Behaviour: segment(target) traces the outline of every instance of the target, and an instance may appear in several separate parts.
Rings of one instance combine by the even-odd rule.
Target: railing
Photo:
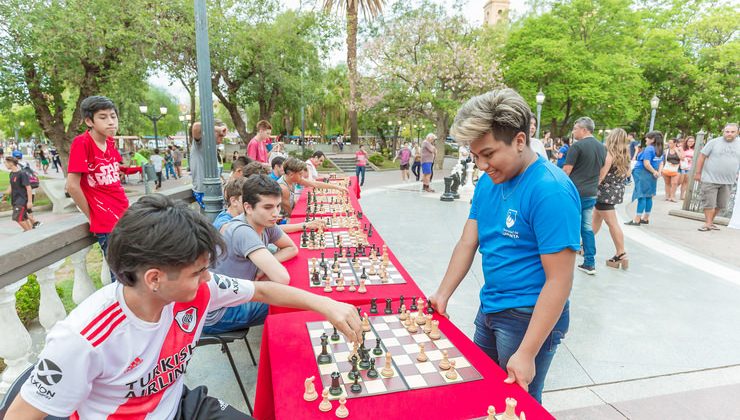
[[[39,322],[47,333],[59,321],[66,317],[64,306],[56,291],[55,280],[55,273],[59,270],[66,258],[70,256],[74,271],[74,281],[72,293],[73,300],[77,305],[94,292],[95,288],[87,270],[85,257],[96,241],[89,231],[89,225],[84,215],[78,214],[65,220],[47,224],[40,228],[3,240],[0,244],[0,338],[0,358],[4,359],[6,366],[0,379],[0,394],[5,394],[13,382],[30,364],[33,356],[31,336],[17,315],[15,294],[27,281],[27,277],[31,274],[36,273],[40,289]],[[173,199],[192,202],[191,190],[188,185],[162,192]],[[104,258],[101,270],[101,278],[103,285],[109,284],[111,280],[109,269]]]

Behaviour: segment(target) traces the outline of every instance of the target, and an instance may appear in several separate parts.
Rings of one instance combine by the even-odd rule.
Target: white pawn
[[[506,408],[504,413],[501,418],[501,420],[520,420],[516,415],[515,410],[517,402],[514,398],[506,398],[505,402],[506,404]]]
[[[495,417],[496,411],[495,413],[495,408],[492,404],[491,406],[489,406],[487,411],[488,417],[487,415],[486,420],[496,420]]]
[[[363,294],[367,292],[365,281],[364,279],[360,279],[359,283],[359,287],[357,290],[357,292]]]
[[[332,405],[329,399],[329,389],[327,386],[322,392],[322,400],[320,404],[319,405],[319,410],[323,412],[327,412],[331,410],[332,409]]]
[[[431,330],[429,334],[429,338],[433,340],[441,339],[441,335],[439,329],[439,321],[437,320],[432,320],[431,323]]]
[[[439,363],[439,368],[442,370],[446,370],[450,369],[451,364],[448,358],[448,351],[446,350],[442,350],[442,358],[440,362]]]
[[[335,412],[336,417],[341,418],[345,418],[349,416],[349,412],[347,408],[346,407],[346,397],[342,396],[339,400],[339,406]]]
[[[458,379],[458,375],[455,368],[456,363],[454,359],[449,362],[450,365],[449,370],[445,373],[446,378],[450,380],[454,380]]]
[[[315,388],[314,381],[315,377],[311,376],[305,380],[304,385],[305,389],[303,397],[305,401],[313,401],[318,398],[318,394]]]
[[[324,282],[325,286],[323,290],[326,293],[331,293],[332,291],[332,289],[330,281],[325,279]]]
[[[428,357],[425,352],[425,347],[424,343],[419,343],[419,353],[417,356],[417,361],[422,362],[424,362],[428,361]]]

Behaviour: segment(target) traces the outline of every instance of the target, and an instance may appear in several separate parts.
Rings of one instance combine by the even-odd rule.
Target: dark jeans
[[[213,397],[207,395],[207,388],[204,386],[199,386],[191,390],[184,386],[180,401],[174,420],[225,420],[252,419],[254,418],[241,412],[217,398]]]
[[[363,186],[365,177],[366,167],[364,166],[356,166],[356,175],[360,184],[360,186]]]
[[[103,254],[103,258],[107,259],[107,249],[109,233],[93,233],[101,249]],[[112,271],[110,271],[111,279],[111,284],[117,280],[116,277]]]
[[[227,308],[221,319],[214,324],[209,326],[204,326],[203,332],[209,334],[217,334],[244,329],[263,324],[268,313],[269,308],[267,304],[259,302],[248,302],[236,306]]]
[[[419,181],[420,177],[421,162],[417,161],[415,161],[412,165],[411,170],[414,175],[416,179],[416,181]]]
[[[156,188],[161,188],[162,184],[162,172],[160,171],[158,172],[156,172]]]
[[[501,312],[485,314],[479,309],[475,322],[474,342],[493,360],[505,371],[508,361],[520,346],[529,325],[534,308],[530,307],[509,309]],[[535,358],[535,376],[528,388],[529,394],[541,403],[541,397],[545,379],[558,345],[567,333],[569,325],[569,303],[567,303],[559,319]]]
[[[176,173],[175,172],[173,163],[166,163],[165,166],[165,173],[166,179],[170,180],[169,179],[171,174],[173,178],[177,179]]]

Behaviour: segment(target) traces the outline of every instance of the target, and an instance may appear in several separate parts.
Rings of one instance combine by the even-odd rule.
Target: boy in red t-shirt
[[[81,109],[84,120],[89,130],[75,138],[71,146],[68,169],[67,190],[81,211],[88,217],[91,231],[96,237],[104,253],[107,253],[107,240],[108,236],[129,205],[128,199],[120,182],[119,169],[122,160],[112,136],[116,134],[118,126],[117,108],[111,100],[102,96],[92,96],[82,100]]]

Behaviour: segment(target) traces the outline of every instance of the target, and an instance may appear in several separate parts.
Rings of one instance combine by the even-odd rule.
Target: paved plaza
[[[558,351],[547,379],[543,403],[558,419],[740,418],[740,407],[733,402],[740,389],[740,337],[736,332],[740,321],[740,261],[732,255],[740,246],[740,232],[725,228],[716,232],[696,232],[698,222],[666,215],[668,208],[659,191],[651,225],[624,229],[631,267],[627,272],[608,268],[602,262],[614,253],[606,228],[597,237],[598,274],[592,277],[576,270],[571,300],[571,328]],[[436,194],[420,193],[420,182],[401,183],[397,171],[368,173],[361,200],[364,212],[426,295],[432,293],[443,276],[451,254],[468,214],[470,202],[462,200],[446,203],[439,200],[442,184],[438,178],[433,182]],[[186,377],[187,385],[205,384],[211,393],[242,409],[246,409],[226,358],[217,346],[202,347],[195,353]],[[450,301],[448,310],[455,324],[471,338],[479,290],[483,282],[480,259],[477,255],[472,269]],[[231,347],[253,402],[257,368],[251,365],[245,345],[236,342]],[[0,221],[0,232],[4,237],[19,235],[17,226],[5,215]],[[258,358],[261,328],[254,328],[248,336]],[[39,211],[38,218],[46,224],[69,216]],[[165,181],[165,190],[189,181],[185,179]],[[134,183],[125,187],[137,195],[143,187]],[[617,212],[626,221],[628,207],[620,206]],[[454,162],[447,160],[445,173]]]

